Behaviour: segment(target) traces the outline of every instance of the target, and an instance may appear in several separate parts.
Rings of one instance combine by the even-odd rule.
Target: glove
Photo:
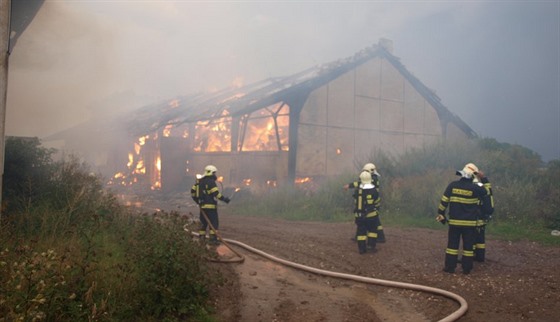
[[[230,200],[230,198],[226,197],[225,196],[222,200],[227,204],[229,204]]]
[[[436,222],[437,221],[444,225],[447,223],[447,219],[446,217],[442,215],[438,215],[436,218]]]
[[[484,178],[485,175],[480,169],[479,171],[474,173],[479,180],[483,180],[481,179]]]

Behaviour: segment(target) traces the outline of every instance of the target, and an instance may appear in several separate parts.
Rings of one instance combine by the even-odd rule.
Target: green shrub
[[[50,151],[40,147],[37,140],[9,140],[6,148],[8,164],[3,198],[8,206],[5,216],[0,217],[0,316],[7,321],[161,321],[207,319],[213,306],[208,300],[208,289],[221,281],[218,272],[208,270],[204,257],[209,251],[192,242],[182,228],[188,224],[187,219],[177,214],[138,215],[117,204],[115,197],[104,190],[99,177],[90,173],[88,167],[72,156],[56,162],[50,160]],[[21,161],[24,171],[14,165]],[[21,186],[18,180],[23,180],[26,184]]]
[[[101,320],[106,312],[105,298],[96,296],[95,281],[88,285],[84,283],[83,272],[79,266],[69,258],[68,254],[59,254],[51,249],[40,252],[35,251],[31,245],[23,245],[12,249],[6,248],[0,252],[0,278],[1,282],[0,297],[0,315],[9,321],[58,321]]]
[[[538,219],[542,220],[547,228],[552,229],[560,229],[560,160],[554,160],[549,162],[545,170],[540,172],[539,180],[536,182],[537,187],[536,189],[537,209],[534,209]]]
[[[151,216],[146,215],[134,219],[127,224],[126,232],[121,233],[127,237],[122,240],[120,250],[124,255],[124,262],[119,263],[116,267],[118,276],[128,281],[126,289],[117,290],[115,295],[124,306],[114,316],[119,320],[133,320],[139,317],[154,319],[172,318],[183,319],[195,316],[207,311],[208,287],[212,284],[211,280],[218,278],[208,270],[204,257],[207,253],[203,251],[186,236],[185,232],[181,229],[186,223],[185,219],[175,214],[155,214]]]
[[[217,271],[208,270],[205,257],[209,253],[190,240],[181,227],[189,222],[176,214],[163,214],[150,216],[124,215],[116,216],[110,224],[100,222],[99,228],[65,235],[58,240],[52,238],[48,241],[35,240],[35,244],[25,244],[21,246],[9,241],[16,237],[7,231],[3,230],[10,238],[1,238],[4,245],[13,245],[0,252],[0,315],[10,320],[85,321],[100,321],[104,320],[133,321],[186,320],[190,318],[208,316],[213,308],[208,300],[208,288],[221,282]]]

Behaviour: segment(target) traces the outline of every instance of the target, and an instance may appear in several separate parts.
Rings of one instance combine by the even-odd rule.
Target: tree
[[[42,147],[39,139],[35,137],[28,138],[18,137],[8,137],[6,141],[4,167],[4,175],[2,185],[3,199],[3,211],[9,213],[12,211],[25,209],[30,203],[40,195],[50,193],[48,188],[52,167],[52,155],[56,150]]]

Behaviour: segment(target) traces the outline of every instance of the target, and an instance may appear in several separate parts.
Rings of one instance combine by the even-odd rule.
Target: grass
[[[536,242],[543,245],[552,246],[560,246],[560,237],[551,235],[551,230],[547,228],[543,228],[543,226],[532,223],[512,222],[490,222],[486,231],[488,237],[504,240],[515,241],[526,240]]]
[[[353,222],[351,191],[343,191],[342,186],[352,175],[348,175],[330,179],[314,190],[306,190],[301,187],[282,189],[265,194],[243,197],[231,207],[232,212],[255,216],[260,216],[297,221]],[[382,222],[385,227],[397,227],[406,228],[411,227],[441,230],[446,230],[447,226],[439,224],[435,220],[439,199],[448,181],[456,178],[442,170],[435,170],[428,174],[418,174],[395,178],[387,177],[383,183],[382,206],[380,211]],[[505,180],[506,185],[512,182],[523,188],[512,191],[501,185],[497,187],[495,195],[497,204],[493,220],[488,226],[487,235],[492,238],[515,241],[520,240],[529,240],[545,245],[560,246],[560,237],[551,236],[550,223],[530,215],[530,209],[538,209],[538,200],[533,196],[537,188],[531,183],[523,182],[518,178]],[[547,203],[550,210],[559,207],[553,203]]]

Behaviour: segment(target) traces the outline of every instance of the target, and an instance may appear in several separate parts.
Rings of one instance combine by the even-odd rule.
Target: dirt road
[[[530,242],[487,241],[487,262],[476,264],[470,275],[442,273],[446,232],[437,230],[385,228],[387,243],[379,244],[377,253],[358,254],[356,243],[351,240],[354,230],[353,223],[322,223],[294,222],[229,214],[223,210],[220,216],[221,233],[224,238],[239,241],[283,259],[326,270],[375,278],[425,285],[454,292],[466,299],[469,306],[467,314],[459,321],[560,321],[560,248],[546,247]],[[218,292],[217,302],[219,321],[435,321],[444,318],[459,307],[454,301],[437,295],[415,291],[369,285],[303,272],[271,262],[233,245],[247,259],[241,264],[214,264],[226,274],[226,281]],[[232,256],[223,244],[217,250],[224,256]]]

